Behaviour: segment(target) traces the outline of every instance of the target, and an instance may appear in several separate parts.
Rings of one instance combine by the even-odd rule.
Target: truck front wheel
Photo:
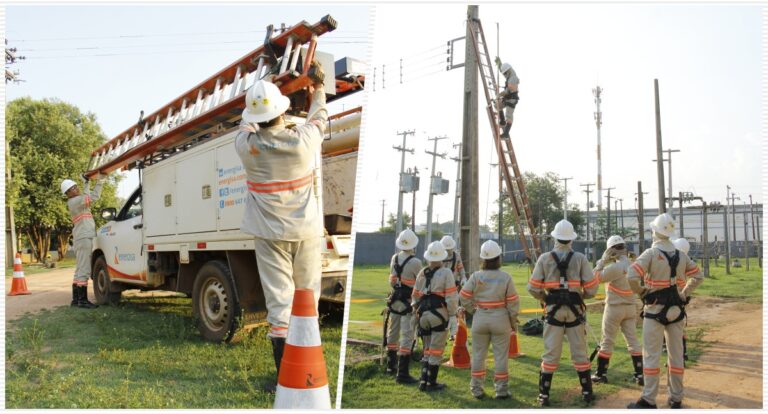
[[[230,270],[226,262],[215,260],[207,263],[200,269],[195,279],[192,296],[193,314],[197,321],[198,327],[204,339],[215,342],[230,341],[239,327],[240,311],[239,303]]]
[[[94,262],[92,274],[94,295],[97,304],[102,305],[108,304],[113,305],[119,304],[122,291],[113,291],[113,285],[109,276],[106,262],[103,256],[99,256]]]

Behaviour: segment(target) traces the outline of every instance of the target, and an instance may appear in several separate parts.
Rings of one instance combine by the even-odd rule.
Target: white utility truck
[[[302,22],[274,37],[269,27],[265,44],[151,115],[147,119],[94,151],[87,176],[122,169],[139,168],[140,184],[120,209],[104,209],[100,215],[108,222],[98,229],[92,259],[95,297],[99,304],[117,303],[123,290],[133,289],[181,292],[191,297],[193,313],[203,338],[213,341],[230,341],[240,328],[264,321],[265,301],[258,274],[253,237],[239,230],[248,194],[244,169],[234,148],[246,88],[257,79],[270,75],[292,102],[287,122],[303,123],[306,115],[307,87],[311,82],[310,62],[315,59],[323,64],[328,102],[362,89],[364,81],[362,64],[348,57],[335,62],[332,55],[315,51],[317,36],[335,28],[335,21],[327,16],[313,26]],[[322,255],[322,287],[321,300],[343,304],[348,265],[361,107],[330,116],[322,151],[321,182],[326,231]]]

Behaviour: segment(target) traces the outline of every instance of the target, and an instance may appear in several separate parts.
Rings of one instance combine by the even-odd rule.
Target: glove
[[[324,84],[325,74],[319,61],[313,60],[310,66],[310,71],[309,69],[308,75],[313,81],[316,84]]]
[[[81,174],[81,177],[85,184],[86,183],[90,180],[85,174]]]

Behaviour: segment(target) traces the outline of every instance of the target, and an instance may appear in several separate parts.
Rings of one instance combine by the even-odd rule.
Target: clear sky
[[[261,44],[268,24],[292,26],[302,20],[314,23],[329,13],[340,23],[337,30],[320,37],[318,50],[333,53],[336,59],[345,56],[366,60],[369,44],[369,7],[346,5],[215,6],[195,5],[161,6],[55,6],[6,6],[6,33],[10,47],[18,47],[18,54],[28,57],[15,66],[26,82],[7,85],[6,92],[8,101],[21,96],[30,96],[37,99],[54,97],[78,106],[81,110],[93,112],[108,137],[112,137],[136,123],[140,110],[150,113]],[[119,195],[127,197],[139,183],[135,174],[129,172],[119,188]],[[359,105],[364,100],[361,93],[329,106],[332,112]]]
[[[523,5],[481,5],[479,9],[491,53],[496,55],[496,22],[500,27],[501,58],[512,64],[520,78],[520,99],[511,133],[521,170],[539,173],[551,171],[573,179],[568,182],[569,200],[585,209],[586,196],[579,184],[597,182],[596,135],[592,90],[598,82],[604,90],[602,105],[604,123],[602,129],[603,187],[616,187],[611,194],[624,199],[624,208],[634,208],[637,181],[642,180],[647,208],[657,206],[655,127],[653,78],[659,78],[663,147],[683,150],[673,156],[673,191],[691,191],[710,201],[724,202],[727,184],[745,201],[750,193],[761,203],[761,8],[756,6],[679,4],[617,5]],[[423,152],[433,147],[426,137],[445,135],[451,138],[440,142],[438,150],[456,156],[451,144],[461,142],[463,70],[444,71],[445,41],[465,35],[466,5],[399,5],[376,7],[372,64],[377,68],[376,91],[369,95],[365,122],[362,177],[355,220],[359,230],[372,231],[380,225],[382,199],[386,200],[386,213],[396,212],[400,155],[391,147],[402,143],[397,131],[416,129],[416,136],[409,138],[407,146],[415,149],[416,155],[407,154],[406,166],[417,166],[422,173],[422,187],[417,196],[417,222],[425,222],[430,156]],[[496,177],[490,174],[491,140],[486,113],[480,112],[480,223],[495,212]],[[438,159],[437,170],[452,181],[450,194],[435,197],[435,219],[450,220],[453,214],[456,162]],[[402,56],[405,65],[403,84],[399,83],[399,60]],[[410,212],[411,196],[406,194],[405,205]],[[385,71],[384,88],[381,83],[382,64]],[[463,60],[463,45],[459,45],[459,58]],[[372,91],[371,73],[367,90]]]

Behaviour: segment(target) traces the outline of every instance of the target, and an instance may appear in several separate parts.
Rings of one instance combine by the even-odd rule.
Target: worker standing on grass
[[[401,251],[391,258],[389,281],[392,290],[387,301],[387,325],[386,334],[387,362],[386,373],[392,375],[397,374],[396,381],[399,383],[410,384],[419,382],[409,374],[409,367],[412,343],[415,326],[411,304],[412,293],[416,278],[422,267],[420,261],[415,255],[415,249],[418,244],[418,238],[412,230],[406,229],[400,233],[395,242],[396,247]]]
[[[690,249],[690,245],[688,241],[684,238],[679,238],[672,241],[675,247],[675,248],[683,252],[688,255]],[[683,334],[683,351],[684,361],[688,361],[687,346],[687,335],[684,329]],[[687,328],[687,317],[685,325]]]
[[[703,275],[696,264],[683,252],[677,249],[670,239],[675,233],[675,222],[669,214],[665,213],[656,217],[650,224],[653,235],[653,245],[643,252],[629,268],[628,277],[631,289],[640,295],[644,303],[643,344],[644,387],[641,396],[636,402],[629,404],[627,408],[656,408],[656,398],[658,394],[662,340],[666,336],[668,355],[668,386],[670,394],[668,401],[670,408],[681,408],[683,396],[683,383],[684,365],[682,340],[684,327],[685,308],[693,291],[703,280]]]
[[[535,298],[546,303],[546,315],[543,334],[544,345],[539,382],[539,394],[538,401],[541,406],[549,406],[549,393],[554,373],[558,367],[564,339],[567,334],[573,365],[577,372],[582,389],[582,399],[589,404],[594,400],[591,378],[591,364],[587,353],[586,326],[586,307],[583,300],[594,296],[598,288],[598,281],[593,275],[591,266],[586,256],[572,250],[572,242],[577,236],[571,223],[566,220],[561,220],[556,225],[551,235],[555,240],[555,247],[549,254],[540,255],[526,289]]]
[[[508,388],[508,355],[511,331],[516,328],[517,316],[519,312],[519,298],[510,275],[500,270],[502,262],[501,249],[496,242],[488,240],[480,248],[481,270],[473,273],[460,292],[460,300],[463,308],[468,312],[474,314],[472,329],[472,351],[470,391],[475,398],[481,399],[485,397],[483,386],[486,373],[485,367],[489,344],[492,344],[495,364],[494,371],[495,399],[506,399],[510,396]]]
[[[500,64],[499,69],[505,80],[503,89],[500,95],[504,110],[504,118],[502,122],[504,126],[503,132],[501,136],[503,138],[509,138],[509,132],[513,122],[514,110],[519,100],[518,87],[520,81],[511,65],[508,63],[501,64],[497,57],[497,64]]]
[[[412,305],[417,313],[419,334],[422,338],[424,351],[419,389],[423,391],[432,391],[444,389],[446,385],[436,382],[447,338],[448,317],[455,315],[458,307],[458,296],[453,274],[443,266],[442,262],[447,256],[447,252],[441,242],[435,241],[430,244],[424,254],[424,258],[429,264],[418,274],[412,297]]]
[[[240,131],[235,140],[236,151],[246,171],[249,193],[241,226],[242,231],[255,237],[255,250],[258,271],[266,301],[267,317],[275,364],[278,372],[285,344],[294,292],[298,288],[313,289],[316,306],[320,296],[321,276],[321,241],[324,235],[322,207],[317,186],[316,159],[322,143],[327,122],[326,99],[322,83],[323,69],[315,63],[317,76],[310,91],[312,99],[305,125],[286,127],[284,115],[290,104],[289,98],[282,95],[277,86],[265,80],[258,80],[247,92]],[[269,384],[266,389],[273,390]]]
[[[607,248],[602,257],[597,263],[594,272],[595,278],[602,283],[606,283],[606,297],[602,323],[602,337],[599,348],[597,370],[592,379],[594,383],[607,383],[607,373],[614,346],[614,341],[617,333],[620,329],[627,343],[631,357],[634,370],[634,379],[637,384],[643,385],[642,348],[637,338],[636,332],[637,314],[637,298],[630,288],[627,278],[627,271],[631,264],[624,240],[619,235],[613,235],[607,241]]]
[[[88,280],[91,276],[91,257],[93,249],[93,240],[96,236],[96,226],[90,210],[90,205],[100,197],[104,179],[98,179],[95,188],[91,191],[89,182],[84,176],[85,184],[82,194],[75,181],[68,179],[63,180],[60,186],[62,193],[68,198],[67,203],[68,210],[73,224],[72,236],[73,240],[73,247],[76,257],[76,267],[72,287],[72,296],[71,307],[91,309],[99,306],[88,301]]]
[[[455,250],[456,244],[455,240],[451,236],[447,235],[441,239],[441,242],[446,249],[447,253],[447,257],[443,261],[443,265],[453,273],[457,289],[461,289],[461,287],[466,281],[466,275],[459,251]],[[458,329],[457,317],[452,315],[449,321],[449,328],[450,336],[449,340],[453,341]]]

